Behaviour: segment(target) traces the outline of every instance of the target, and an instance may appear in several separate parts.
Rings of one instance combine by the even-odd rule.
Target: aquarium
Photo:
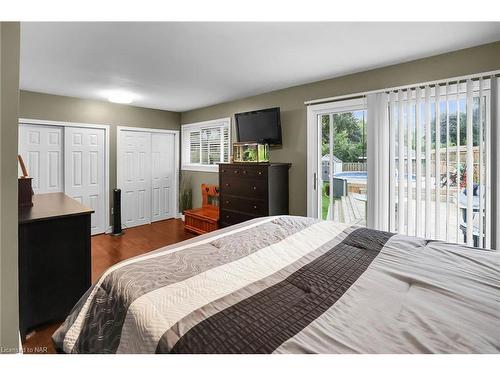
[[[255,143],[237,142],[233,144],[233,162],[248,163],[262,163],[269,162],[269,145],[264,143]]]

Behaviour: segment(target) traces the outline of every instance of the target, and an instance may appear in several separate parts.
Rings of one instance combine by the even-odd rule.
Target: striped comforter
[[[80,300],[53,337],[57,349],[67,353],[419,353],[500,352],[500,258],[498,252],[478,250],[449,244],[301,217],[283,216],[257,219],[127,260],[108,269]]]

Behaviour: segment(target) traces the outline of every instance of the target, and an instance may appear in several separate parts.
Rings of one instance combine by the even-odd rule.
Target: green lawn
[[[321,203],[322,211],[322,219],[326,220],[327,218],[330,201],[329,197],[326,195],[325,191],[325,185],[327,185],[327,183],[324,183],[322,191]],[[339,198],[333,198],[336,200],[341,199]]]
[[[322,196],[322,219],[327,219],[328,209],[330,202],[329,198],[323,191]]]

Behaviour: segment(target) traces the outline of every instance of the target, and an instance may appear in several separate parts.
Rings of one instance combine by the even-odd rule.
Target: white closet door
[[[175,167],[174,163],[175,159],[174,134],[152,133],[152,146],[151,144],[152,156],[152,221],[158,221],[174,217],[174,201],[175,197],[174,180]]]
[[[106,229],[105,216],[105,129],[82,128],[76,127],[65,127],[64,175],[65,179],[65,193],[86,206],[91,208],[95,211],[91,218],[91,234],[104,233]]]
[[[119,134],[120,149],[118,157],[118,185],[122,190],[122,221],[125,227],[131,227],[151,223],[151,133],[135,131],[125,131],[121,130]]]
[[[32,185],[35,193],[64,192],[63,181],[63,129],[60,127],[19,124],[19,152],[22,156],[27,168],[29,176],[33,178]]]

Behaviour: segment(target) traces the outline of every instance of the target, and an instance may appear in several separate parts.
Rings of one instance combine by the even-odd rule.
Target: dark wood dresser
[[[258,217],[275,215],[288,214],[289,189],[288,184],[288,170],[292,164],[286,163],[248,164],[238,163],[225,163],[219,165],[219,179],[220,195],[219,199],[220,209],[219,226],[224,227]]]
[[[27,332],[38,325],[49,322],[64,320],[74,305],[91,285],[91,240],[90,227],[92,210],[82,205],[75,200],[62,193],[34,194],[32,207],[19,207],[19,287],[20,331],[23,341]]]

